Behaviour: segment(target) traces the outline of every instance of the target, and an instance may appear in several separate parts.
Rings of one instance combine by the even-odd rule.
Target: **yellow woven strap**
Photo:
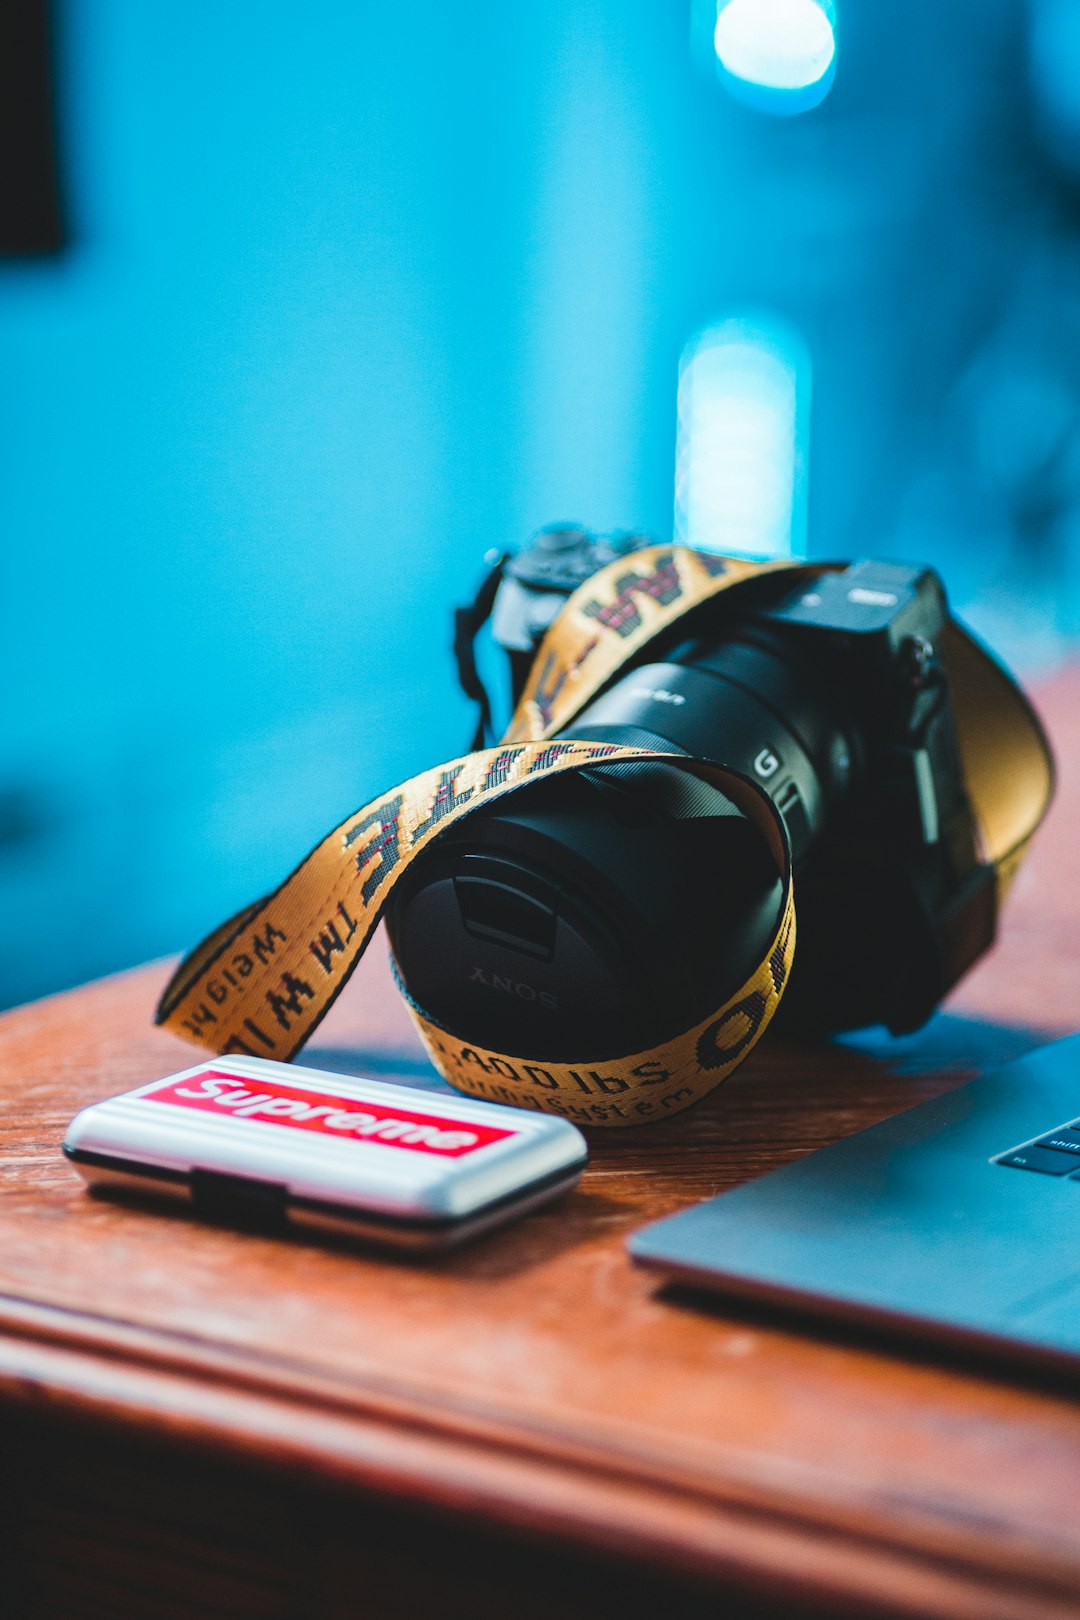
[[[539,649],[528,684],[502,744],[427,770],[369,803],[328,835],[272,895],[220,926],[182,962],[164,992],[156,1021],[211,1050],[289,1059],[298,1051],[346,984],[400,878],[438,836],[497,799],[552,776],[629,761],[658,761],[709,782],[731,799],[763,837],[782,880],[776,924],[764,958],[738,990],[694,1025],[643,1051],[623,1052],[618,1029],[597,1029],[589,1049],[612,1054],[603,1060],[552,1062],[528,1053],[505,1054],[466,1043],[408,1002],[433,1064],[455,1087],[482,1098],[537,1108],[597,1125],[626,1126],[678,1112],[706,1094],[750,1052],[773,1016],[787,982],[796,942],[788,835],[774,805],[756,784],[723,767],[682,756],[587,742],[549,741],[629,662],[684,615],[725,592],[744,591],[770,573],[812,578],[828,567],[724,559],[669,546],[646,548],[594,574],[565,604]],[[1037,722],[1016,686],[959,630],[946,651],[953,680],[963,682],[972,701],[959,705],[961,750],[977,815],[986,807],[986,858],[1002,873],[1011,869],[1044,810],[1050,791],[1048,753]],[[994,714],[1005,721],[1006,760]]]
[[[411,1008],[434,1063],[453,1084],[475,1095],[614,1124],[628,1124],[689,1105],[724,1077],[759,1038],[775,1010],[789,970],[794,944],[794,917],[785,834],[768,798],[752,784],[723,769],[675,756],[594,744],[536,743],[485,750],[423,773],[358,812],[325,839],[274,895],[206,941],[178,970],[160,1006],[158,1022],[210,1049],[288,1060],[300,1048],[346,983],[398,879],[438,835],[463,817],[539,779],[616,762],[659,759],[716,785],[759,827],[783,877],[783,895],[768,955],[735,996],[696,1025],[654,1050],[622,1055],[618,1030],[597,1031],[593,1051],[611,1051],[611,1062],[535,1063],[528,1053],[507,1055],[461,1043]]]
[[[684,548],[652,546],[612,563],[586,581],[566,602],[542,642],[504,742],[534,740],[555,735],[650,642],[693,609],[725,593],[777,573],[814,578],[823,569],[784,562],[757,562],[699,553]]]

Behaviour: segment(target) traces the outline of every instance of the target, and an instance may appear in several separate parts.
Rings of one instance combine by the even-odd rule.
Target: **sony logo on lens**
[[[516,996],[525,1001],[538,1003],[551,1010],[557,1010],[558,1006],[557,996],[548,991],[538,991],[531,985],[526,982],[513,980],[507,977],[496,974],[489,975],[480,966],[474,966],[469,974],[470,981]]]
[[[630,695],[644,698],[658,702],[679,706],[685,704],[685,697],[681,694],[672,692],[664,688],[650,688],[637,686],[630,689]]]

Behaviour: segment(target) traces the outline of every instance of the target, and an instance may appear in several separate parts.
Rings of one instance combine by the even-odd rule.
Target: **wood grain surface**
[[[1080,1023],[1080,854],[1074,834],[1080,787],[1080,670],[1045,684],[1040,701],[1062,764],[1058,803],[1013,895],[1000,945],[924,1032],[893,1043],[875,1036],[799,1050],[768,1040],[735,1077],[697,1108],[662,1125],[592,1137],[593,1162],[578,1192],[453,1257],[421,1263],[215,1228],[178,1215],[91,1199],[59,1152],[65,1125],[78,1107],[198,1061],[193,1049],[150,1027],[151,1009],[167,970],[155,965],[17,1011],[0,1020],[0,1417],[7,1491],[43,1457],[99,1456],[138,1446],[176,1466],[246,1469],[311,1502],[368,1503],[368,1513],[414,1513],[441,1534],[517,1548],[522,1572],[552,1557],[588,1559],[618,1589],[624,1578],[743,1598],[825,1612],[966,1618],[1076,1615],[1080,1610],[1080,1410],[1068,1385],[838,1333],[807,1333],[766,1315],[710,1309],[668,1292],[628,1262],[623,1239],[638,1226],[898,1111]],[[376,946],[303,1060],[419,1086],[441,1086],[424,1060]],[[468,1591],[467,1559],[446,1592]]]

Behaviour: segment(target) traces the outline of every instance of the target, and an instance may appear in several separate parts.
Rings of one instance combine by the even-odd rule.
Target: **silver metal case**
[[[82,1110],[70,1123],[63,1151],[93,1188],[178,1198],[215,1217],[323,1230],[399,1247],[430,1250],[448,1247],[550,1201],[576,1183],[587,1161],[586,1141],[572,1123],[549,1115],[248,1057],[218,1058]]]

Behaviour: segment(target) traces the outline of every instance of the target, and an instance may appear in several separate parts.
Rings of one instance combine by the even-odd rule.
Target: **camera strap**
[[[176,968],[157,1008],[156,1022],[210,1050],[289,1060],[301,1048],[344,987],[403,873],[447,830],[497,800],[549,777],[627,763],[658,761],[708,782],[727,796],[759,832],[782,880],[775,926],[763,959],[737,991],[698,1022],[645,1051],[624,1052],[617,1029],[597,1029],[589,1050],[612,1055],[557,1063],[529,1053],[502,1053],[469,1043],[431,1019],[397,979],[434,1066],[455,1087],[475,1097],[556,1113],[588,1125],[627,1126],[665,1117],[690,1106],[730,1074],[758,1043],[782,998],[796,947],[790,846],[782,818],[758,784],[720,765],[678,755],[599,743],[550,740],[643,650],[693,609],[773,573],[811,580],[831,566],[723,558],[671,546],[652,546],[614,561],[585,582],[565,603],[539,648],[526,688],[502,742],[425,771],[372,800],[327,835],[275,892],[221,925]],[[1037,719],[1017,685],[953,622],[941,651],[948,669],[968,790],[979,823],[984,863],[994,868],[1002,893],[1049,803],[1053,783],[1049,752]]]
[[[453,641],[452,648],[459,684],[466,697],[477,705],[477,721],[472,744],[474,751],[494,740],[491,702],[478,668],[476,658],[476,638],[492,612],[499,586],[503,577],[506,559],[503,553],[492,553],[490,566],[471,604],[455,609],[453,620]]]

